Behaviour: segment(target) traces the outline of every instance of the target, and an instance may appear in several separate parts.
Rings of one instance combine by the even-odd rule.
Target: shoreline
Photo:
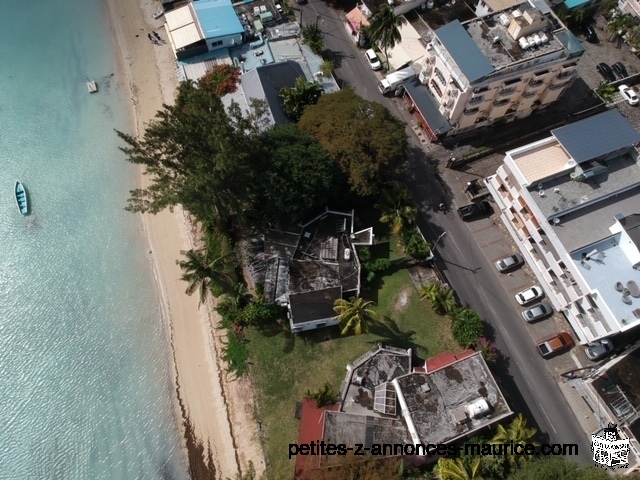
[[[155,215],[140,214],[140,221],[149,245],[153,271],[161,302],[163,322],[167,330],[173,388],[172,397],[176,419],[183,442],[184,458],[194,479],[213,473],[216,478],[233,478],[239,473],[245,473],[251,460],[258,478],[264,470],[264,457],[258,437],[258,428],[253,416],[253,394],[250,382],[247,378],[229,381],[220,356],[226,333],[218,328],[220,317],[213,309],[215,302],[208,302],[199,309],[197,295],[189,296],[185,294],[186,284],[179,279],[182,273],[176,262],[181,251],[193,248],[196,242],[186,213],[178,206],[172,213],[167,210]],[[172,104],[178,83],[175,73],[175,60],[167,42],[157,47],[147,39],[147,34],[154,28],[164,39],[163,18],[153,21],[151,14],[157,7],[152,0],[107,0],[106,7],[117,49],[118,61],[124,83],[129,92],[132,124],[135,135],[141,135],[145,124],[152,120],[163,103]],[[141,167],[135,183],[141,186],[147,185],[148,181]],[[209,469],[194,467],[199,455],[203,466],[210,462]]]

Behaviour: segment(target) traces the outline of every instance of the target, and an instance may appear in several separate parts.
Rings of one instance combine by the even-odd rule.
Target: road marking
[[[545,416],[547,420],[548,426],[551,427],[555,434],[556,433],[557,435],[557,431],[553,425],[549,417],[544,409],[540,403],[539,405],[538,405],[540,409]]]

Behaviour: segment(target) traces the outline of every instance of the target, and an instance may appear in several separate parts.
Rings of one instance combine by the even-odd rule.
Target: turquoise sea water
[[[168,345],[144,234],[135,215],[123,211],[129,191],[134,185],[135,168],[125,161],[113,128],[130,131],[127,92],[117,86],[118,71],[106,10],[101,0],[25,0],[3,3],[0,37],[0,456],[0,479],[144,479],[187,478],[172,406]],[[12,191],[15,179],[23,181],[29,195],[31,214],[25,218],[19,214]],[[86,76],[98,81],[100,91],[92,96],[86,92]]]

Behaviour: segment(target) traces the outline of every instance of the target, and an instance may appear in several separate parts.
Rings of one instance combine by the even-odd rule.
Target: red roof
[[[303,401],[298,443],[298,445],[303,444],[310,444],[315,441],[320,442],[322,438],[324,422],[324,411],[335,411],[339,410],[339,404],[334,404],[318,408],[314,399],[304,397]],[[302,478],[305,467],[308,469],[316,467],[319,465],[320,456],[314,456],[296,455],[295,476],[296,479]]]
[[[443,352],[443,353],[431,358],[427,359],[426,364],[426,369],[427,373],[430,373],[450,365],[458,361],[468,357],[476,353],[473,349],[468,349],[456,355],[455,355],[450,351]]]

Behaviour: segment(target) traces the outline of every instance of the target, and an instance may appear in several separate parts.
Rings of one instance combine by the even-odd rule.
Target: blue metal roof
[[[552,134],[575,161],[579,163],[603,157],[613,153],[627,149],[640,143],[640,133],[634,129],[630,123],[615,109],[608,111],[562,127],[552,130]]]
[[[494,71],[494,67],[476,44],[472,38],[457,19],[437,29],[434,33],[447,50],[457,65],[470,83],[478,80]]]
[[[438,104],[428,91],[427,87],[420,82],[417,76],[404,81],[403,85],[407,94],[411,97],[416,107],[420,112],[426,121],[430,129],[437,135],[443,135],[451,130],[452,128],[448,121],[439,111]]]
[[[564,4],[567,9],[570,9],[582,6],[588,3],[592,0],[565,0]]]
[[[197,16],[201,28],[206,39],[210,39],[227,36],[242,34],[244,29],[232,5],[231,0],[199,0],[191,3]]]

